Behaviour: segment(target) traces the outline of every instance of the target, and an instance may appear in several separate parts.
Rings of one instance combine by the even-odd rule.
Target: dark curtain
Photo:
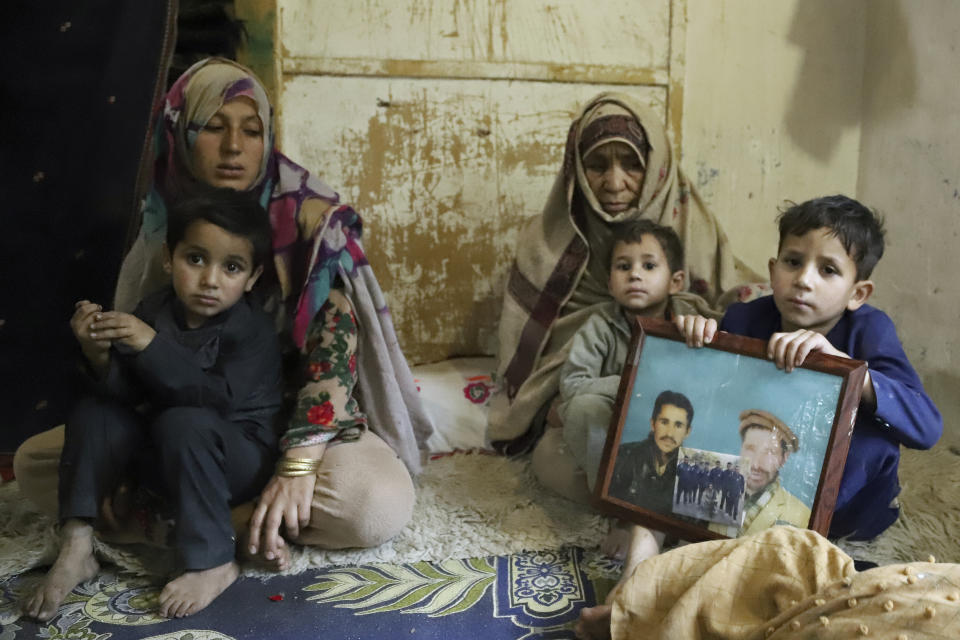
[[[86,298],[110,306],[121,259],[139,224],[139,208],[152,164],[150,129],[166,89],[191,63],[213,54],[234,59],[245,34],[242,23],[233,17],[233,0],[7,0],[0,24],[0,110],[4,124],[0,137],[0,336],[0,454],[12,452],[25,438],[63,422],[84,386],[79,370],[80,352],[68,325],[75,301]]]
[[[141,174],[153,106],[165,89],[166,73],[175,39],[176,0],[47,0],[7,0],[0,23],[0,113],[4,114],[0,145],[0,258],[3,262],[0,293],[0,452],[11,452],[27,437],[64,421],[79,391],[79,351],[68,325],[75,300],[87,298],[109,306],[131,222],[138,208]]]

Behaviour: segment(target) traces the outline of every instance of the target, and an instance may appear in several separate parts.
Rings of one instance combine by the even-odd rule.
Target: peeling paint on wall
[[[316,172],[355,206],[365,221],[365,247],[390,304],[402,346],[410,362],[426,362],[456,355],[493,354],[505,277],[515,254],[516,233],[526,220],[539,213],[558,170],[570,121],[580,104],[598,92],[612,87],[567,84],[317,77],[299,76],[287,81],[283,91],[285,126],[281,143],[283,151]],[[646,88],[633,91],[663,114],[664,89]]]
[[[365,246],[392,309],[401,343],[410,362],[425,362],[457,355],[494,354],[504,279],[514,257],[517,232],[527,219],[539,214],[560,164],[568,126],[579,105],[600,91],[612,89],[636,93],[664,116],[670,68],[671,0],[643,0],[643,8],[617,0],[523,0],[367,0],[351,3],[318,0],[276,0],[280,35],[279,66],[284,75],[279,108],[282,115],[280,144],[283,151],[321,176],[355,206],[365,221]]]
[[[618,65],[664,69],[668,68],[670,13],[670,0],[644,0],[642,7],[619,0],[527,0],[511,2],[507,0],[371,0],[360,2],[325,2],[318,0],[280,0],[285,56],[308,58],[349,58],[387,60],[522,62],[546,62],[558,64]]]

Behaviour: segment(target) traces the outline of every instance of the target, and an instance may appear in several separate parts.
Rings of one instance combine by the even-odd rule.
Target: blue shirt
[[[919,378],[906,357],[892,321],[884,312],[865,304],[855,311],[847,311],[825,337],[833,346],[853,358],[867,361],[878,407],[872,413],[859,408],[829,533],[831,537],[848,536],[853,539],[870,539],[881,533],[897,519],[900,510],[892,505],[900,490],[897,473],[901,445],[916,449],[929,449],[940,439],[943,428],[941,414],[927,395]],[[720,330],[764,340],[781,331],[781,317],[771,295],[750,302],[731,305],[720,324]]]

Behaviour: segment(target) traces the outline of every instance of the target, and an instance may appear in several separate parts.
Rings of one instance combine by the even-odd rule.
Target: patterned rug
[[[609,520],[546,492],[533,479],[527,462],[480,454],[456,454],[432,460],[418,480],[418,497],[411,523],[396,538],[375,549],[330,552],[293,547],[293,569],[286,575],[266,577],[249,571],[199,615],[180,620],[163,620],[154,613],[164,571],[172,560],[165,550],[148,547],[97,545],[98,555],[108,572],[74,590],[53,620],[42,626],[20,618],[19,603],[41,581],[44,571],[35,569],[53,560],[58,545],[51,521],[20,496],[14,482],[0,487],[0,640],[31,638],[102,640],[111,639],[216,640],[231,638],[548,638],[573,638],[571,626],[581,608],[601,601],[614,583],[620,567],[584,548],[595,548],[608,529]]]
[[[458,453],[431,460],[417,481],[417,499],[411,521],[395,538],[376,548],[337,551],[292,547],[291,574],[331,566],[356,566],[375,563],[397,564],[513,554],[526,551],[570,547],[595,548],[607,533],[610,520],[553,494],[541,487],[533,477],[528,462],[491,455]],[[18,574],[54,560],[57,549],[57,540],[50,521],[19,495],[14,482],[0,487],[0,577]],[[99,556],[128,571],[144,575],[164,573],[174,560],[156,548],[144,554],[137,545],[130,547],[98,545]]]
[[[19,599],[42,579],[42,571],[23,572],[51,560],[56,543],[50,522],[16,497],[15,486],[0,486],[0,640],[31,638],[102,640],[226,640],[232,638],[485,638],[573,638],[572,626],[581,608],[602,602],[618,575],[620,567],[584,547],[593,547],[605,532],[607,523],[539,490],[524,463],[491,456],[456,455],[431,462],[421,480],[416,514],[410,526],[395,540],[375,550],[329,553],[299,550],[296,574],[266,578],[246,574],[201,614],[181,620],[160,620],[153,612],[162,581],[145,573],[146,564],[164,564],[161,556],[134,561],[132,553],[104,554],[122,567],[76,589],[52,622],[39,626],[19,617]],[[903,517],[878,539],[867,543],[840,543],[852,556],[884,564],[922,559],[932,554],[942,561],[960,562],[956,542],[960,531],[960,437],[946,438],[931,451],[904,451],[901,467]],[[523,549],[561,549],[528,553]]]
[[[165,620],[153,613],[162,582],[144,576],[107,572],[73,591],[55,619],[41,626],[19,617],[18,600],[42,579],[42,572],[35,571],[0,582],[0,640],[32,638],[102,640],[221,640],[253,638],[406,639],[484,638],[492,639],[574,638],[572,627],[581,609],[602,600],[615,582],[620,567],[595,553],[569,547],[558,551],[403,564],[373,564],[356,567],[327,568],[262,580],[252,577],[241,578],[203,612],[182,620]]]

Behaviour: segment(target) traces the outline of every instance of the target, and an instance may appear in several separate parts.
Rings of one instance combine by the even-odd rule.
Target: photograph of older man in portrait
[[[688,398],[681,393],[665,389],[656,397],[650,421],[650,432],[645,440],[620,443],[612,476],[608,491],[609,495],[640,507],[668,515],[672,510],[679,447],[691,432],[694,410]]]
[[[810,521],[811,509],[781,485],[780,472],[791,455],[800,450],[800,441],[789,426],[772,413],[757,409],[741,411],[738,429],[741,441],[740,455],[744,460],[747,471],[745,478],[744,519],[740,527],[713,524],[708,528],[731,537],[753,534],[776,524],[788,524],[805,528]]]
[[[739,456],[712,451],[683,447],[680,451],[677,468],[676,489],[672,511],[676,514],[739,529],[742,519],[742,509],[745,481],[743,469],[747,467]]]

